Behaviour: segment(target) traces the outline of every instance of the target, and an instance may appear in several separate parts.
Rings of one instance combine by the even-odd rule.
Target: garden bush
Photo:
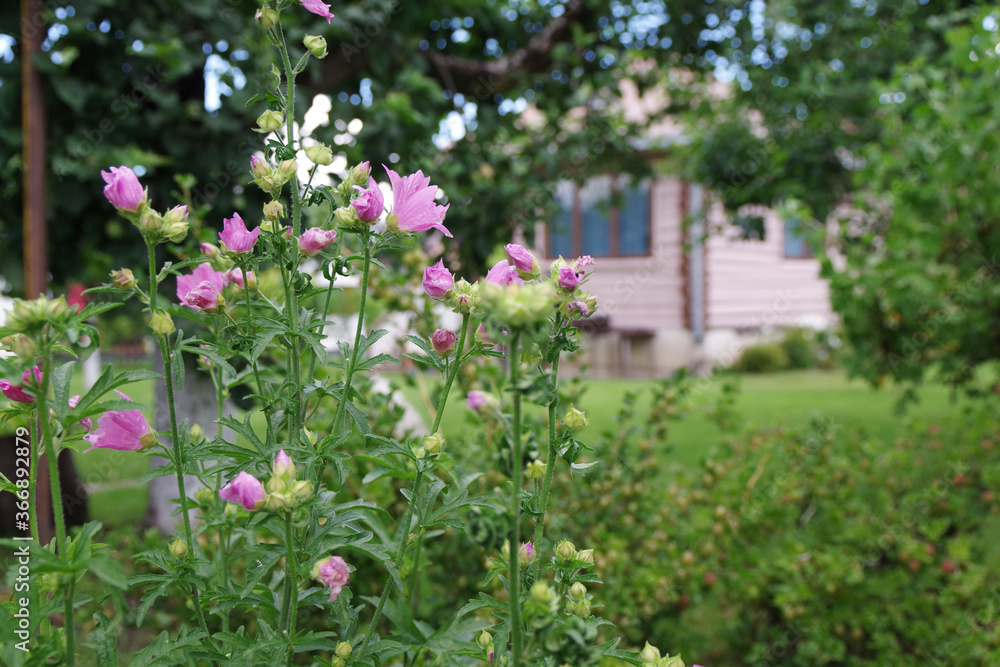
[[[784,347],[777,343],[762,343],[749,346],[743,350],[734,367],[736,371],[748,373],[770,373],[787,369],[790,363],[789,357]]]
[[[807,369],[816,367],[818,363],[818,352],[815,332],[810,329],[797,327],[784,329],[780,345],[784,351],[788,360],[787,367],[791,369]]]

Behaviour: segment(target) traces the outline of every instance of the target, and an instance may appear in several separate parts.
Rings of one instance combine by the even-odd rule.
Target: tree
[[[631,79],[642,89],[661,84],[667,71],[686,60],[710,6],[695,1],[679,15],[668,14],[662,2],[603,0],[414,3],[397,0],[362,0],[334,5],[331,26],[296,5],[289,10],[296,22],[285,35],[296,46],[307,32],[327,36],[330,53],[319,76],[303,79],[297,109],[304,111],[317,92],[331,96],[331,124],[315,129],[314,138],[332,144],[350,164],[366,159],[408,171],[425,169],[453,203],[448,222],[458,235],[456,258],[475,267],[520,224],[529,226],[551,208],[554,181],[614,170],[646,174],[646,162],[634,159],[635,137],[642,136],[646,123],[625,123],[617,100],[620,80]],[[132,262],[133,247],[101,195],[100,170],[114,164],[142,165],[153,197],[167,203],[174,192],[201,206],[200,215],[211,230],[236,209],[252,220],[264,200],[249,182],[247,159],[264,144],[246,137],[262,105],[244,106],[251,95],[271,85],[270,66],[258,57],[264,48],[262,32],[237,29],[252,22],[258,5],[241,0],[157,0],[136,4],[83,0],[47,12],[48,52],[36,63],[46,74],[51,167],[50,258],[55,283],[77,276],[99,281],[112,268]],[[15,53],[0,64],[0,176],[0,234],[6,277],[17,280],[20,242],[19,63]],[[221,108],[210,114],[203,109],[206,67],[216,69],[226,87]],[[3,25],[16,25],[16,8],[8,3],[0,11]],[[193,178],[176,184],[163,174],[180,170]],[[517,112],[530,104],[539,111],[530,123]],[[69,246],[84,262],[60,262]],[[441,123],[450,123],[455,132],[445,137]],[[586,110],[567,123],[570,109]],[[361,130],[348,123],[356,117],[364,120]],[[260,36],[236,42],[232,34]],[[674,108],[684,105],[680,87]]]

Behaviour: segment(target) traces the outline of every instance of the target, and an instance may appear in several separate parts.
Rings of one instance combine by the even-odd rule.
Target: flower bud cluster
[[[46,295],[41,295],[33,300],[15,299],[12,310],[7,313],[6,327],[28,335],[40,332],[47,323],[58,322],[72,313],[64,295],[50,300]]]
[[[251,156],[251,170],[254,182],[266,193],[270,195],[272,199],[277,200],[284,185],[297,173],[297,162],[293,159],[284,160],[276,165],[256,156]],[[265,114],[275,112],[265,112]]]
[[[286,509],[293,509],[313,495],[313,484],[307,480],[296,480],[296,466],[282,449],[275,458],[272,468],[272,475],[267,484],[267,492],[264,502],[265,508],[271,511],[278,511]]]
[[[661,656],[659,649],[647,642],[640,655],[642,662],[642,667],[686,667],[679,654],[675,656],[665,655],[667,656]]]

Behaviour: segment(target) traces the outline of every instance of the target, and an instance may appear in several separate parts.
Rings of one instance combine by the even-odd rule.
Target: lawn
[[[849,380],[843,371],[806,370],[742,376],[742,388],[736,406],[745,426],[798,428],[807,425],[815,415],[820,415],[836,427],[860,431],[864,436],[889,443],[894,440],[908,421],[916,420],[925,424],[937,423],[944,427],[961,423],[963,401],[953,401],[949,389],[940,385],[929,385],[922,390],[920,403],[900,416],[894,409],[903,392],[898,389],[873,390],[861,380]],[[580,434],[584,440],[589,429],[601,430],[614,428],[622,397],[628,391],[642,392],[637,408],[641,413],[650,409],[649,395],[655,380],[604,379],[587,381],[588,387],[578,407],[586,411],[593,423]],[[666,461],[686,465],[695,464],[706,449],[720,438],[721,432],[696,409],[672,426],[670,438],[673,448],[663,455]],[[449,407],[442,421],[445,434],[469,428],[464,405],[457,402]],[[719,386],[714,380],[697,383],[692,399],[693,406],[703,406],[718,396]],[[403,391],[407,399],[420,410],[426,421],[431,415],[421,389],[406,386]]]
[[[867,437],[888,443],[894,440],[908,421],[917,420],[926,425],[936,423],[945,428],[959,425],[962,420],[962,401],[953,401],[947,387],[929,384],[921,393],[921,402],[901,416],[893,410],[902,392],[892,389],[873,390],[862,382],[848,379],[843,372],[810,370],[742,376],[742,388],[736,406],[744,425],[802,427],[817,413],[840,427],[861,432]],[[145,456],[113,451],[95,451],[75,456],[83,480],[95,489],[91,497],[91,509],[94,517],[113,525],[128,525],[143,516],[147,491],[132,484],[149,466]],[[590,381],[579,405],[594,421],[580,436],[585,440],[588,432],[615,428],[615,420],[625,391],[638,391],[642,393],[638,405],[639,414],[649,409],[649,393],[655,381],[604,379]],[[696,409],[673,425],[670,434],[671,447],[664,450],[662,456],[665,462],[685,466],[696,464],[708,449],[720,440],[721,432]],[[471,428],[470,414],[464,403],[464,396],[456,395],[443,420],[442,430],[446,433],[462,433]],[[425,399],[427,387],[398,376],[395,381],[404,387],[402,392],[429,424],[430,412]],[[694,406],[705,405],[718,394],[718,384],[711,382],[698,382],[692,400]],[[126,389],[137,402],[147,405],[153,404],[153,382],[141,382]]]

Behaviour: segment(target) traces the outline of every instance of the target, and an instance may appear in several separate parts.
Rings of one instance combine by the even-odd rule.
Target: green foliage
[[[880,115],[884,130],[883,140],[864,151],[866,166],[857,176],[866,189],[858,200],[859,214],[842,221],[836,250],[843,260],[827,263],[833,303],[843,319],[845,335],[852,353],[847,361],[849,370],[876,385],[888,378],[913,387],[932,373],[947,382],[975,392],[990,391],[990,375],[979,370],[1000,358],[1000,344],[996,336],[1000,306],[997,257],[1000,252],[1000,175],[993,166],[1000,157],[1000,118],[996,102],[998,32],[984,28],[987,15],[977,15],[947,33],[947,50],[939,59],[918,58],[905,65],[884,88],[896,103],[887,106]]]
[[[761,343],[746,347],[742,352],[740,357],[734,365],[734,369],[741,372],[754,373],[771,373],[790,368],[790,359],[785,347],[778,343]]]
[[[816,334],[812,329],[793,327],[784,330],[780,344],[788,359],[788,369],[805,369],[817,367],[819,353]]]

